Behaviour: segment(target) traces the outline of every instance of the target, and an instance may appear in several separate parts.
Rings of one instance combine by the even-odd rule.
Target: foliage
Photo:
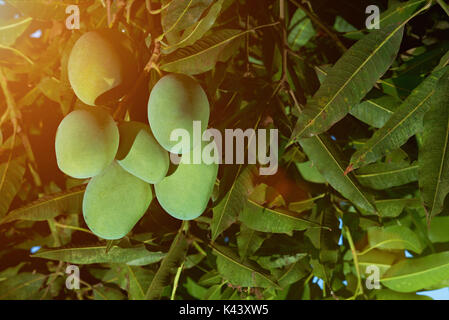
[[[427,299],[415,292],[449,286],[449,206],[446,200],[449,189],[449,71],[448,10],[443,1],[421,0],[389,1],[209,0],[162,0],[28,1],[7,0],[0,8],[0,299],[362,299]],[[105,105],[116,120],[147,121],[147,103],[151,89],[164,73],[179,73],[195,77],[207,93],[211,108],[209,126],[224,133],[224,129],[279,129],[279,169],[274,176],[260,176],[257,164],[221,164],[212,198],[203,216],[183,224],[166,213],[154,198],[145,215],[125,238],[108,242],[93,235],[83,220],[82,200],[87,180],[66,177],[57,167],[54,146],[56,129],[64,116],[74,109],[86,108],[69,86],[67,65],[70,52],[77,39],[86,32],[105,28],[118,30],[133,41],[133,58],[139,67],[139,76],[133,80],[133,86],[118,103]],[[374,1],[381,8],[380,29],[367,30],[365,8]],[[81,286],[78,291],[65,288],[66,268],[70,263],[80,267]],[[73,4],[80,8],[80,30],[66,29],[66,6]],[[381,290],[370,290],[366,285],[371,265],[379,268]]]

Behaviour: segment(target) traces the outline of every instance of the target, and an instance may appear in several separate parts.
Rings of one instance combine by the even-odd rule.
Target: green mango
[[[148,103],[148,117],[152,132],[160,145],[170,152],[180,154],[188,152],[194,148],[193,133],[193,121],[201,121],[201,135],[207,128],[210,114],[208,97],[205,92],[195,79],[185,75],[177,74],[169,74],[160,79],[152,89]],[[190,148],[185,148],[188,150],[182,150],[176,147],[179,141],[171,141],[170,137],[174,129],[184,129],[190,134]]]
[[[57,130],[55,142],[55,147],[57,163],[61,171],[70,176],[75,178],[82,179],[93,177],[102,171],[113,161],[118,149],[119,143],[119,131],[112,117],[105,111],[98,108],[93,108],[88,110],[76,110],[68,114],[61,122]]]
[[[129,41],[124,35],[108,30],[99,30],[86,33],[77,40],[71,51],[68,62],[68,75],[70,83],[77,97],[84,103],[92,106],[109,103],[117,100],[124,95],[131,85],[131,80],[135,75],[137,71],[132,54]]]
[[[152,184],[160,182],[167,174],[169,166],[169,159],[168,152],[160,146],[154,137],[148,125],[133,121],[131,122],[123,122],[119,124],[120,140],[119,149],[117,155],[118,162],[126,171],[147,182]]]
[[[83,213],[84,219],[87,225],[92,232],[99,237],[109,240],[119,239],[127,235],[143,216],[148,208],[153,197],[150,185],[142,180],[134,176],[126,171],[114,161],[108,168],[99,175],[91,179],[86,189],[83,200]]]
[[[156,196],[162,208],[175,218],[182,220],[192,220],[197,218],[204,212],[211,197],[218,172],[218,164],[214,162],[210,164],[203,163],[195,164],[192,160],[192,156],[196,149],[189,153],[183,154],[180,163],[173,174],[164,178],[161,182],[155,185],[155,190]],[[185,160],[190,158],[190,162]]]

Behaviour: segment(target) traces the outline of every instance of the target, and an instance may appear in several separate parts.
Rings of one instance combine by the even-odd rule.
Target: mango
[[[83,200],[83,215],[86,223],[90,230],[96,235],[104,239],[111,240],[119,239],[127,235],[143,216],[148,208],[153,197],[150,185],[142,180],[125,171],[115,160],[110,166],[99,175],[91,179],[86,189]]]
[[[119,124],[120,139],[119,148],[117,155],[117,161],[125,170],[148,183],[154,184],[160,182],[167,174],[169,166],[169,159],[168,152],[160,146],[154,137],[149,126],[138,122],[132,121]]]
[[[179,74],[169,74],[160,79],[152,89],[148,103],[148,117],[152,132],[160,145],[170,152],[180,154],[188,152],[194,148],[193,131],[193,121],[201,121],[201,135],[207,128],[210,114],[209,103],[206,93],[198,83],[192,78],[188,76]],[[190,134],[190,141],[189,148],[182,150],[177,147],[180,141],[170,141],[171,132],[176,129],[184,129]]]
[[[123,35],[104,30],[99,30],[86,33],[77,40],[71,51],[68,62],[68,75],[70,83],[77,97],[84,103],[91,106],[108,103],[117,100],[123,96],[126,92],[130,85],[130,79],[136,71],[136,67],[126,39]]]
[[[119,143],[119,131],[113,119],[106,111],[95,108],[89,110],[76,110],[68,114],[61,122],[57,130],[55,142],[55,147],[57,163],[61,171],[74,178],[83,179],[92,177],[98,174],[106,168],[113,161],[118,149]]]
[[[164,178],[161,182],[155,185],[155,192],[158,200],[163,209],[175,218],[182,220],[192,220],[197,218],[204,212],[211,197],[218,172],[218,164],[215,163],[207,164],[203,162],[196,164],[192,161],[192,155],[195,149],[189,153],[183,154],[180,162],[177,168],[173,174]],[[185,159],[190,159],[189,164]]]

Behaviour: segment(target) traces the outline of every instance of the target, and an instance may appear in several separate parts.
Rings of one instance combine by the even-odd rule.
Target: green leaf
[[[298,253],[294,254],[290,254],[284,255],[276,254],[269,256],[263,256],[257,257],[256,261],[262,268],[267,269],[277,269],[286,267],[296,263],[297,262],[307,256],[307,253]]]
[[[424,46],[416,48],[410,57],[405,58],[403,63],[398,67],[394,69],[394,76],[388,79],[386,79],[381,83],[384,91],[384,93],[402,98],[403,97],[407,97],[411,92],[414,89],[420,84],[429,71],[437,67],[438,61],[447,51],[449,48],[449,42],[443,42],[431,47]]]
[[[195,24],[200,18],[203,13],[209,6],[212,2],[212,0],[172,0],[169,4],[166,0],[162,3],[164,7],[167,3],[168,5],[167,9],[166,9],[161,12],[161,23],[165,34],[170,40],[174,39],[176,42],[178,34],[177,33]]]
[[[316,210],[313,212],[311,217],[321,225],[326,227],[326,229],[321,228],[319,229],[310,229],[305,232],[305,234],[310,240],[314,247],[319,250],[319,259],[321,263],[336,263],[339,255],[338,251],[339,251],[338,241],[341,236],[341,232],[339,229],[340,222],[336,215],[334,209],[328,206],[320,210]]]
[[[311,21],[303,10],[297,9],[290,21],[288,32],[288,44],[292,50],[297,51],[301,47],[307,44],[307,43],[316,33],[314,29]]]
[[[232,184],[229,190],[223,199],[219,202],[217,206],[213,208],[213,215],[211,225],[211,236],[212,242],[216,240],[219,235],[236,221],[238,216],[245,206],[246,200],[253,187],[252,179],[253,179],[252,167],[248,167],[244,169],[242,165],[240,165],[235,176]]]
[[[449,64],[449,50],[440,60],[439,64],[436,66],[434,71],[437,71],[445,67]]]
[[[27,263],[23,262],[22,262],[17,265],[18,266],[8,268],[0,272],[0,282],[17,275],[21,268]]]
[[[393,24],[400,24],[409,19],[418,9],[423,7],[427,3],[429,3],[429,0],[412,0],[410,1],[393,3],[393,5],[389,6],[388,10],[382,12],[380,17],[379,22],[380,27],[387,26]],[[371,32],[376,29],[364,29],[346,33],[345,37],[352,39],[359,39],[363,37],[365,32]]]
[[[239,220],[248,227],[254,230],[262,232],[281,233],[289,233],[295,230],[304,230],[311,227],[319,228],[320,225],[301,217],[301,215],[287,210],[278,208],[274,209],[270,209],[258,204],[252,200],[248,199],[244,209],[239,216]]]
[[[101,284],[99,285],[93,286],[93,291],[95,301],[96,300],[125,300],[126,296],[117,288]]]
[[[392,187],[399,186],[418,180],[418,169],[419,167],[417,163],[411,165],[406,161],[400,161],[402,162],[381,163],[377,163],[366,166],[356,171],[355,175],[359,182],[364,186],[379,190],[387,189]]]
[[[449,110],[448,106],[449,98],[449,69],[441,78],[437,85],[436,91],[431,100],[431,105],[430,109],[424,117],[422,138],[423,143],[419,151],[419,160],[420,164],[419,173],[419,183],[424,202],[429,211],[430,218],[440,213],[443,209],[444,200],[449,192]]]
[[[96,246],[88,246],[68,248],[59,248],[55,249],[41,250],[31,256],[33,257],[66,262],[76,264],[110,263],[125,263],[129,265],[135,265],[135,261],[140,261],[145,258],[146,260],[146,264],[155,263],[161,260],[166,255],[161,252],[149,252],[144,245],[140,245],[128,248],[122,248],[114,245],[106,254],[106,245],[98,245]]]
[[[357,31],[357,29],[343,18],[341,16],[337,16],[334,23],[334,27],[335,31],[342,33],[352,32]]]
[[[402,102],[399,99],[391,96],[386,95],[382,95],[382,96],[364,101],[358,104],[351,108],[350,113],[352,115],[361,121],[373,127],[378,128],[382,128]]]
[[[428,231],[428,237],[431,242],[436,243],[440,243],[449,242],[449,217],[444,217],[440,216],[442,217],[435,217],[432,219],[430,223],[430,227]]]
[[[42,274],[36,273],[23,272],[5,280],[0,282],[0,300],[26,300],[28,299],[35,300],[39,298],[38,294],[41,288],[42,287],[47,276]]]
[[[165,71],[170,72],[182,73],[192,75],[203,73],[214,68],[216,63],[220,61],[225,61],[230,58],[234,51],[234,43],[239,40],[240,37],[248,32],[231,29],[224,29],[214,32],[214,33],[199,40],[192,45],[184,48],[179,49],[173,53],[167,56],[162,60],[160,68]]]
[[[379,268],[380,276],[382,276],[394,263],[398,258],[394,253],[382,250],[376,249],[371,249],[371,250],[358,254],[358,263],[361,270],[361,276],[365,277],[367,273],[365,272],[367,268],[371,266],[375,266]],[[352,255],[350,255],[350,259],[352,259]]]
[[[280,270],[273,270],[273,273],[277,280],[277,281],[282,288],[285,288],[290,285],[300,280],[306,276],[310,273],[305,267],[304,259],[293,263]]]
[[[413,231],[408,228],[404,226],[396,225],[391,226],[383,227],[375,227],[369,228],[367,232],[368,242],[368,247],[362,252],[366,252],[375,248],[386,250],[408,250],[413,251],[420,254],[424,248],[417,235]]]
[[[54,218],[59,215],[63,214],[80,213],[82,209],[82,200],[85,189],[85,185],[73,188],[69,190],[62,192],[45,196],[25,206],[12,211],[0,221],[1,224],[17,220],[36,221],[43,221]]]
[[[221,290],[224,284],[225,283],[221,283],[221,284],[214,285],[208,289],[204,297],[203,296],[203,300],[221,300],[222,296]]]
[[[152,271],[137,267],[126,265],[124,269],[123,268],[126,281],[126,286],[128,294],[130,300],[142,300],[145,298],[145,294],[155,274]]]
[[[326,181],[317,168],[313,163],[312,161],[309,161],[301,163],[296,163],[296,166],[304,179],[311,182],[316,183],[325,183]]]
[[[422,204],[420,199],[411,199],[406,198],[402,199],[390,199],[376,200],[375,203],[381,217],[389,218],[393,218],[398,217],[402,213],[404,208],[408,207],[409,208],[421,208]]]
[[[376,82],[388,69],[396,57],[402,38],[404,24],[387,26],[369,34],[348,50],[337,62],[329,72],[326,78],[318,91],[300,115],[291,139],[298,139],[318,134],[328,130],[332,125],[342,119],[349,111],[351,106],[357,104],[372,88]]]
[[[249,228],[242,224],[240,227],[240,231],[237,237],[237,243],[240,257],[243,262],[246,258],[253,255],[261,246],[265,238],[262,234],[256,231]]]
[[[198,282],[199,285],[207,287],[221,283],[222,280],[220,274],[215,270],[213,270],[207,273],[202,276],[201,277]]]
[[[379,300],[410,300],[434,300],[430,297],[425,295],[420,295],[413,293],[407,293],[397,292],[390,290],[386,289],[382,289],[380,290],[375,290],[375,295],[378,301]]]
[[[370,213],[375,213],[376,211],[375,206],[371,198],[361,187],[352,173],[345,174],[346,163],[342,159],[340,152],[330,139],[324,135],[321,135],[310,138],[301,139],[299,142],[302,147],[310,159],[330,185],[358,207]]]
[[[22,179],[25,172],[25,157],[20,157],[16,159],[9,158],[7,162],[0,164],[0,218],[3,218],[6,214],[13,200],[20,188],[22,184]]]
[[[0,27],[0,44],[6,46],[12,46],[16,42],[17,38],[21,36],[25,31],[28,27],[32,21],[32,18],[24,18],[22,19],[14,20],[7,24],[2,24]]]
[[[214,245],[212,248],[214,253],[217,257],[217,267],[218,271],[223,277],[225,279],[235,286],[250,287],[261,287],[265,288],[272,287],[279,287],[264,270],[262,270],[255,265],[248,261],[244,262],[241,262],[239,257],[230,249],[222,246]]]
[[[47,98],[57,103],[61,103],[62,86],[60,81],[57,79],[53,77],[43,77],[37,87]]]
[[[395,264],[387,271],[381,279],[381,283],[392,290],[400,292],[414,292],[436,285],[445,280],[449,279],[449,252],[442,252],[419,258],[406,259]]]
[[[408,97],[396,110],[395,112],[383,127],[375,132],[373,136],[358,150],[353,155],[350,162],[352,169],[356,169],[362,166],[376,161],[389,152],[398,148],[408,141],[408,139],[416,133],[422,131],[422,122],[424,114],[430,109],[429,101],[435,91],[436,85],[438,81],[444,73],[446,69],[441,69],[427,77]]]
[[[325,194],[322,194],[315,197],[300,201],[296,202],[290,202],[288,206],[288,211],[293,211],[299,213],[313,209],[316,206],[315,201],[324,197],[325,197]]]
[[[206,296],[208,289],[201,286],[189,277],[188,276],[186,281],[183,285],[186,289],[189,295],[196,299],[201,300]]]
[[[30,65],[34,65],[34,62],[26,55],[21,51],[15,48],[7,46],[4,46],[0,44],[0,64],[3,64],[9,67],[16,64],[24,64],[25,62]]]
[[[185,223],[183,224],[171,245],[169,250],[166,256],[163,260],[159,268],[149,286],[145,296],[145,300],[151,300],[160,299],[162,295],[164,287],[170,283],[170,276],[182,263],[185,259],[189,245],[183,231]]]

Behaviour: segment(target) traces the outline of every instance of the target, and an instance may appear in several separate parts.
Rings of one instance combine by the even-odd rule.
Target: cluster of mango
[[[218,164],[192,163],[191,156],[194,152],[194,145],[189,149],[178,150],[181,160],[172,174],[167,176],[170,165],[169,152],[173,152],[176,142],[170,139],[171,133],[177,129],[183,129],[193,135],[193,121],[201,121],[203,132],[207,127],[209,116],[209,103],[206,94],[200,85],[191,77],[178,74],[170,74],[161,78],[152,89],[148,103],[148,116],[149,124],[132,121],[123,121],[116,124],[108,109],[101,107],[101,101],[115,99],[119,100],[125,92],[130,55],[125,41],[113,40],[107,32],[93,31],[85,34],[78,39],[69,55],[68,68],[69,81],[77,97],[91,107],[74,110],[65,117],[60,124],[56,133],[55,148],[58,166],[65,174],[78,179],[90,179],[83,198],[83,215],[86,223],[93,233],[104,239],[120,239],[129,233],[146,212],[153,198],[152,184],[158,201],[164,210],[174,217],[183,220],[195,219],[205,211],[213,190],[218,171]]]

